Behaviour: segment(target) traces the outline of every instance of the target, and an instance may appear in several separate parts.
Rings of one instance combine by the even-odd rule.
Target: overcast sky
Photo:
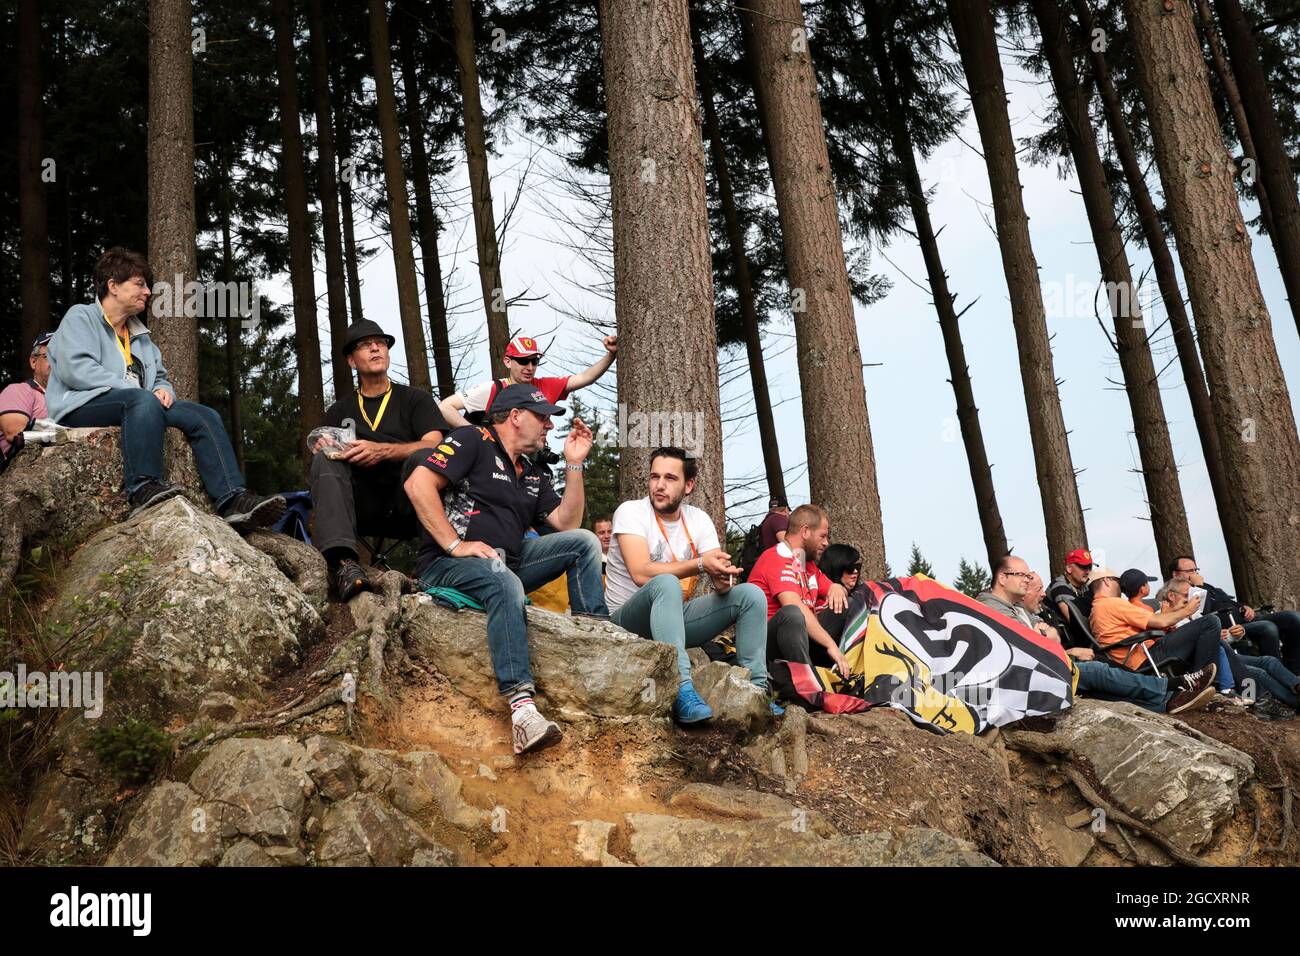
[[[908,235],[872,253],[872,268],[893,282],[882,301],[856,310],[858,334],[867,368],[865,374],[888,557],[895,574],[904,571],[912,541],[918,544],[941,580],[952,581],[960,558],[983,561],[983,543],[938,325],[919,248]],[[1116,570],[1135,567],[1159,573],[1126,395],[1106,380],[1121,378],[1116,357],[1093,313],[1091,293],[1099,281],[1098,263],[1074,174],[1021,164],[1024,195],[1044,289],[1062,405],[1093,553]],[[967,145],[980,142],[972,116],[959,134],[938,151],[921,171],[927,186],[936,187],[930,210],[958,308],[979,299],[962,320],[963,337],[1006,533],[1012,549],[1044,574],[1048,567],[1045,534],[1005,281],[989,208],[989,185],[982,157]],[[534,161],[512,219],[501,267],[507,294],[541,297],[510,312],[511,329],[555,339],[539,374],[574,372],[599,355],[595,332],[565,314],[578,311],[612,321],[613,306],[593,291],[601,279],[566,242],[571,233],[555,217],[580,212],[551,178],[559,159],[515,129],[490,161],[498,223],[533,156]],[[1198,563],[1211,583],[1232,586],[1226,552],[1187,396],[1166,326],[1159,330],[1153,347]],[[478,342],[463,353],[457,383],[482,381],[489,370],[463,161],[442,187],[449,221],[439,249],[456,316],[453,335]],[[764,338],[768,372],[791,503],[807,501],[806,460],[790,320],[776,316]],[[738,505],[756,493],[732,485],[763,476],[756,424],[751,416],[727,425],[724,452],[730,520],[746,528],[765,510],[765,502]],[[1300,374],[1300,345],[1268,238],[1252,235],[1253,248],[1294,410]],[[361,269],[364,312],[399,337],[394,365],[403,366],[393,261],[386,246]],[[1004,56],[1014,133],[1019,142],[1044,127],[1046,89]],[[1147,327],[1165,320],[1145,250],[1129,247],[1135,275],[1146,274],[1155,307]],[[748,376],[743,373],[723,389],[724,414],[750,405]],[[612,411],[613,374],[580,397]],[[358,233],[388,242],[372,224],[358,223]],[[280,302],[290,302],[287,282],[269,292]],[[663,362],[681,360],[670,343],[664,343]],[[322,299],[322,342],[328,340]],[[1104,298],[1100,312],[1110,328]],[[323,270],[316,289],[324,296]]]

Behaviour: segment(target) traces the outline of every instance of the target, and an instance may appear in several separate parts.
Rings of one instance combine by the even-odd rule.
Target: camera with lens
[[[544,445],[540,450],[535,453],[534,458],[537,463],[546,467],[552,467],[561,461],[561,455],[553,450],[548,445]]]

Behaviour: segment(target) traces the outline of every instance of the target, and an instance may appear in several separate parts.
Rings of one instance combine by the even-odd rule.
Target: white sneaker
[[[512,719],[513,750],[517,754],[544,748],[558,742],[562,735],[559,726],[543,717],[532,702],[513,710]]]

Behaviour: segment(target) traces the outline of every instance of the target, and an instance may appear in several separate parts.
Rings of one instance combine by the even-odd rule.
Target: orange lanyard
[[[130,335],[129,328],[124,327],[123,332],[125,336],[125,341],[118,336],[110,320],[109,321],[101,305],[101,314],[113,335],[115,343],[122,354],[124,359],[126,373],[130,372],[132,359],[130,345]]]
[[[678,579],[683,591],[683,601],[689,600],[698,586],[698,574],[684,579]],[[678,560],[672,547],[665,525],[657,512],[655,512],[655,518],[664,540],[670,557],[674,561]],[[698,552],[691,536],[684,511],[680,518],[682,528],[687,538],[690,549],[690,558],[698,558]]]

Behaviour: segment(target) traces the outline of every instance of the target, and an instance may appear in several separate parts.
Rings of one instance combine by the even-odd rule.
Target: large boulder
[[[547,715],[576,720],[583,717],[661,717],[669,714],[679,682],[675,651],[669,646],[632,635],[608,622],[567,616],[530,607],[527,612],[531,664],[539,696]],[[452,611],[434,605],[420,595],[403,598],[403,624],[409,650],[447,677],[455,688],[490,709],[501,706],[486,639],[485,614],[474,611]]]
[[[772,715],[767,692],[750,681],[751,673],[748,668],[729,665],[722,661],[711,661],[701,666],[692,667],[692,677],[695,688],[714,713],[713,725],[736,728],[743,732],[758,732],[772,724]]]
[[[338,865],[419,866],[452,864],[455,856],[433,838],[424,821],[442,824],[478,844],[491,841],[491,814],[464,801],[458,777],[432,752],[397,753],[359,747],[319,735],[302,742],[284,736],[269,739],[232,738],[215,745],[191,775],[188,783],[162,781],[146,795],[107,862],[114,866],[169,865]]]
[[[886,831],[824,838],[795,819],[777,818],[721,823],[663,815],[634,813],[626,815],[632,858],[640,866],[993,866],[998,865],[966,842],[929,828],[910,828],[896,835]]]
[[[304,647],[324,633],[324,624],[312,603],[281,573],[273,559],[250,545],[224,521],[180,496],[101,531],[84,544],[67,567],[51,619],[74,629],[95,617],[104,625],[86,629],[81,641],[69,649],[72,661],[94,663],[109,671],[110,699],[161,716],[192,713],[208,692],[219,691],[241,697],[258,695],[275,677],[301,663]]]
[[[1124,811],[1146,823],[1180,847],[1193,852],[1208,843],[1217,827],[1231,818],[1241,799],[1241,789],[1254,774],[1254,762],[1244,753],[1199,733],[1180,721],[1146,711],[1131,704],[1082,699],[1056,723],[1051,740],[1067,749],[1071,759],[1091,767],[1094,778]]]

